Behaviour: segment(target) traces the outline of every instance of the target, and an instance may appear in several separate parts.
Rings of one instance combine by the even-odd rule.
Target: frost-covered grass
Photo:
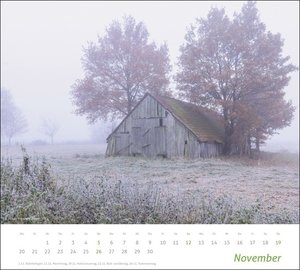
[[[281,161],[276,155],[276,165],[269,157],[258,162],[246,159],[227,158],[202,160],[166,159],[148,159],[128,157],[104,158],[103,151],[104,147],[92,145],[80,146],[59,146],[26,147],[29,154],[20,152],[20,148],[7,148],[2,151],[3,158],[1,164],[1,223],[8,223],[298,223],[299,213],[299,172],[293,155],[288,163],[286,159]],[[12,160],[6,160],[9,155]]]

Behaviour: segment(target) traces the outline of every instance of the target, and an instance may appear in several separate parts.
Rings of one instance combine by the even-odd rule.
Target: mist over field
[[[17,2],[1,1],[1,223],[71,224],[96,223],[121,224],[173,224],[177,223],[252,224],[299,223],[299,2],[287,1],[237,1],[147,2],[55,1]],[[115,130],[107,149],[106,139]],[[126,114],[126,120],[119,126]]]
[[[103,143],[110,132],[110,123],[99,122],[96,127],[89,125],[84,116],[74,115],[75,108],[71,101],[70,90],[73,83],[83,76],[81,60],[83,54],[82,49],[90,41],[96,41],[98,35],[102,35],[109,24],[115,19],[120,19],[125,15],[132,15],[138,20],[143,21],[148,29],[151,39],[161,45],[165,40],[169,47],[171,63],[175,73],[179,54],[179,48],[183,42],[187,27],[197,18],[206,16],[211,6],[218,7],[224,7],[230,16],[241,9],[243,2],[172,2],[164,3],[138,2],[132,3],[102,2],[1,2],[1,87],[8,89],[11,93],[15,103],[21,110],[28,123],[27,132],[13,137],[13,143],[20,142],[28,144],[38,141],[50,142],[49,137],[41,131],[41,122],[46,118],[56,119],[60,127],[53,143],[74,142],[99,142]],[[291,56],[291,61],[299,67],[299,2],[258,2],[257,5],[261,19],[269,30],[275,33],[279,32],[284,39],[284,54]],[[293,152],[298,152],[299,146],[299,73],[293,72],[288,86],[285,90],[287,99],[291,99],[296,108],[291,126],[285,128],[268,140],[263,149],[273,151],[287,150]],[[1,142],[7,144],[7,139],[2,136]],[[55,21],[51,15],[55,13]],[[173,82],[170,89],[174,88]]]

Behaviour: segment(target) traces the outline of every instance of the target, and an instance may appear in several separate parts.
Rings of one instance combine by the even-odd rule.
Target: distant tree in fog
[[[28,126],[27,122],[19,108],[15,106],[12,96],[9,90],[8,90],[1,88],[1,137],[3,136],[7,137],[10,146],[11,144],[12,138],[16,136],[25,132],[26,132]]]
[[[50,138],[51,144],[53,144],[55,135],[56,135],[59,130],[60,127],[56,120],[47,118],[48,119],[43,119],[41,124],[40,131],[44,134]]]
[[[168,75],[171,68],[169,61],[168,49],[166,44],[159,47],[153,42],[148,41],[149,34],[145,26],[142,22],[137,23],[133,17],[129,16],[124,18],[123,24],[117,21],[112,22],[107,29],[104,37],[99,37],[97,43],[89,43],[88,47],[84,49],[84,55],[82,61],[85,74],[84,79],[76,81],[72,88],[72,93],[73,103],[77,108],[75,112],[80,115],[86,115],[90,123],[93,123],[100,119],[106,120],[124,116],[131,110],[146,92],[157,94],[166,94],[169,81]]]

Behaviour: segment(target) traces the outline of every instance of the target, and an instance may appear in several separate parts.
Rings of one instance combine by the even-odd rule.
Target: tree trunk
[[[11,146],[11,141],[12,137],[11,136],[7,139],[9,139],[9,146]]]
[[[132,101],[131,96],[128,90],[127,92],[127,116],[129,114],[132,108]]]
[[[256,151],[259,152],[260,152],[260,142],[258,137],[256,137],[255,143],[256,147]]]
[[[231,137],[233,133],[233,131],[231,127],[231,125],[228,120],[228,110],[225,108],[223,108],[223,112],[224,124],[224,143],[223,154],[225,155],[229,155],[231,152],[232,145],[232,141]]]
[[[53,136],[51,136],[51,143],[53,146]]]
[[[229,155],[231,151],[231,144],[230,131],[227,125],[225,128],[224,144],[223,153],[225,155]]]
[[[249,156],[251,156],[251,137],[249,133],[247,136],[247,149],[245,153],[246,154]]]

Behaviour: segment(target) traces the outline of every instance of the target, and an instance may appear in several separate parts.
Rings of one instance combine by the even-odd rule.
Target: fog
[[[40,131],[40,125],[43,118],[53,118],[59,122],[60,128],[56,138],[56,142],[76,141],[89,141],[95,138],[95,133],[84,117],[74,115],[75,108],[72,104],[70,94],[71,86],[76,80],[83,77],[83,72],[81,64],[82,48],[89,41],[94,41],[105,32],[105,28],[115,19],[121,20],[123,15],[131,15],[138,21],[144,21],[150,35],[150,39],[158,43],[167,42],[174,71],[179,53],[179,47],[183,42],[187,27],[197,18],[206,16],[211,6],[224,7],[228,16],[240,10],[244,2],[125,2],[44,2],[1,2],[1,86],[11,91],[16,105],[22,110],[29,124],[28,132],[15,138],[14,141],[29,142],[40,139],[48,140]],[[291,56],[291,60],[294,65],[299,66],[299,2],[257,2],[261,20],[272,33],[280,33],[285,41],[283,54]],[[264,149],[271,150],[287,149],[291,151],[299,150],[299,72],[294,72],[286,91],[286,99],[293,99],[293,103],[297,108],[292,125],[282,130],[267,143]],[[105,137],[110,129],[102,124],[101,137]]]

